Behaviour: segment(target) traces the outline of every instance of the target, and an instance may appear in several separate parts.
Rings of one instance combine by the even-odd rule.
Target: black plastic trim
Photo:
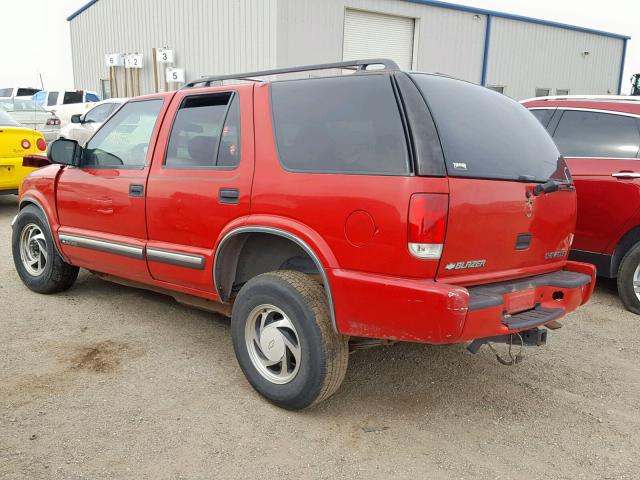
[[[589,263],[596,266],[598,276],[609,278],[615,278],[616,274],[612,271],[613,261],[613,257],[612,255],[593,252],[580,250],[570,250],[569,259],[575,261]]]
[[[516,314],[503,316],[502,323],[511,330],[534,327],[551,321],[561,317],[564,313],[564,310],[560,308],[550,309],[537,306],[537,308]]]
[[[511,281],[482,285],[469,288],[469,301],[468,310],[471,311],[503,305],[503,294],[511,293],[538,287],[547,286],[562,288],[577,288],[591,283],[591,277],[585,274],[563,270],[541,275],[523,278]]]

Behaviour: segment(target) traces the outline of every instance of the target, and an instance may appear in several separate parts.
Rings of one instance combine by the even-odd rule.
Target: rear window
[[[274,82],[271,87],[272,105],[276,140],[281,163],[288,170],[302,172],[394,175],[409,174],[409,157],[402,122],[390,80],[386,74],[364,75]]]
[[[435,75],[413,74],[413,77],[428,103],[442,142],[448,174],[452,176],[509,180],[533,180],[542,182],[552,178],[566,180],[560,154],[548,133],[536,118],[517,102],[504,95],[474,84]]]
[[[19,124],[7,113],[4,110],[0,109],[0,126],[19,126]]]
[[[31,96],[40,91],[39,89],[29,88],[18,88],[16,95],[17,96]]]

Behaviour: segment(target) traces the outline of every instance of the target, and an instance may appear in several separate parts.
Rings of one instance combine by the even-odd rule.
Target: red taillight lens
[[[21,141],[21,145],[22,149],[29,149],[31,146],[30,140],[24,139]]]
[[[42,138],[38,138],[36,142],[36,144],[37,148],[41,151],[45,151],[47,147],[47,145],[44,139]]]
[[[48,126],[56,126],[61,124],[60,120],[56,118],[49,118],[51,119],[47,119],[46,124]]]
[[[418,258],[427,259],[440,259],[444,240],[448,210],[448,194],[425,194],[421,193],[412,195],[410,203],[408,222],[408,246],[411,253]]]

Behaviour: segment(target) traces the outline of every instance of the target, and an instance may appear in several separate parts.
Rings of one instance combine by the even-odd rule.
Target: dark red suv
[[[570,258],[595,264],[600,277],[617,278],[619,294],[626,308],[640,315],[640,100],[633,97],[586,97],[572,96],[534,99],[523,102],[549,131],[568,164],[576,186],[578,198],[578,213],[576,234]]]
[[[50,293],[70,288],[80,266],[116,282],[167,292],[180,301],[230,314],[233,344],[239,364],[254,388],[275,404],[292,409],[304,408],[327,398],[338,388],[346,371],[349,347],[372,345],[374,339],[446,344],[470,342],[472,351],[488,341],[533,345],[545,343],[545,326],[589,300],[594,284],[594,266],[566,260],[575,227],[576,195],[561,156],[544,128],[517,102],[482,87],[441,76],[402,72],[388,60],[370,60],[202,79],[179,91],[139,97],[124,104],[82,148],[71,140],[54,141],[49,150],[50,165],[32,173],[21,186],[20,211],[13,224],[13,253],[19,277],[35,292]],[[356,70],[354,74],[210,87],[214,82],[329,68]],[[366,68],[381,63],[384,69]]]

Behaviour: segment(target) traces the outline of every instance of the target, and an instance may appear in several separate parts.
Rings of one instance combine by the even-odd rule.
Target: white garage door
[[[343,47],[343,60],[383,57],[393,59],[402,69],[411,69],[412,65],[414,29],[414,19],[357,10],[347,9],[345,15]]]

